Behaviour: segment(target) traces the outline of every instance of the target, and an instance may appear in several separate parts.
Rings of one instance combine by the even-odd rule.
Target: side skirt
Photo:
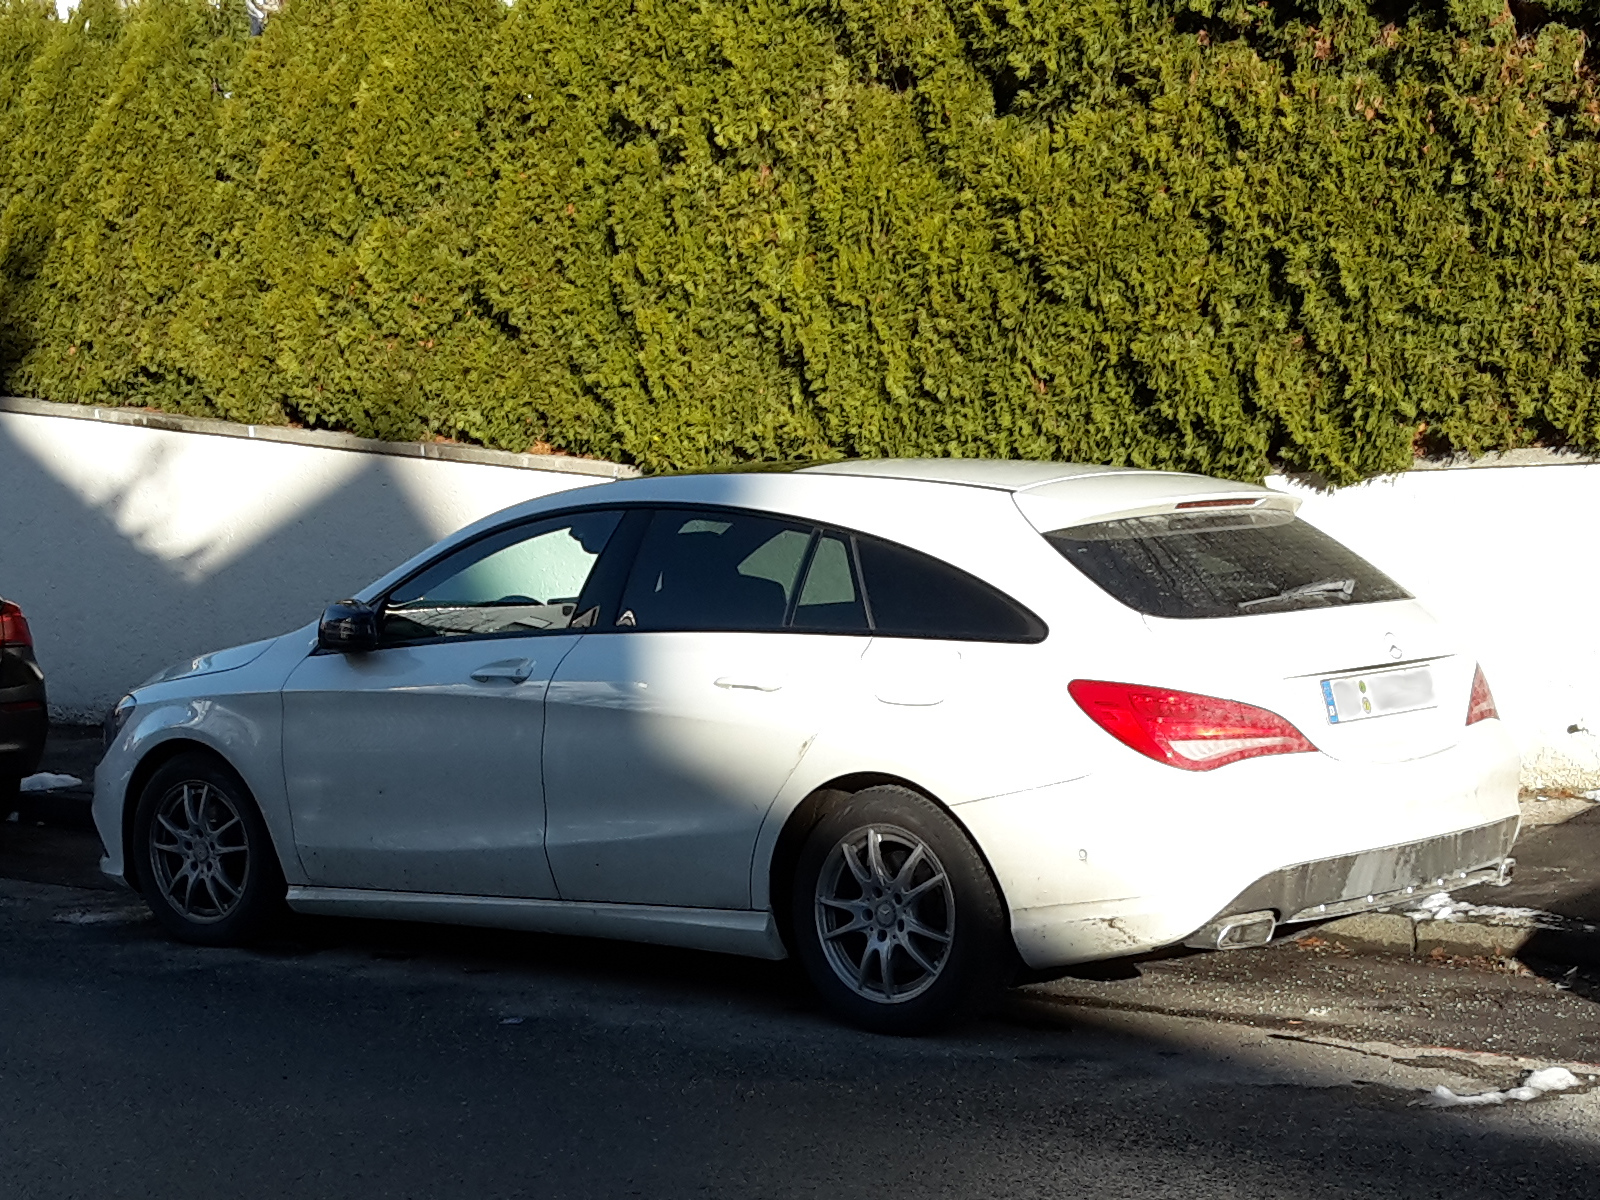
[[[643,942],[776,960],[788,957],[771,912],[382,891],[339,888],[291,886],[286,898],[291,909],[308,914],[466,925]]]

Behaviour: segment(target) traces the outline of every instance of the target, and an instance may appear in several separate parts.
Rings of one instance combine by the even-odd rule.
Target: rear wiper
[[[1275,595],[1237,602],[1236,607],[1241,610],[1282,601],[1317,595],[1341,594],[1346,601],[1352,596],[1356,585],[1355,578],[1344,578],[1312,582],[1289,589]]]

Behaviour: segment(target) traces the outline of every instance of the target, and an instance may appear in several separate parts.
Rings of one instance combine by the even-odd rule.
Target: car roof
[[[654,475],[608,482],[586,479],[573,488],[529,499],[479,519],[399,566],[358,594],[366,600],[444,550],[507,522],[531,518],[575,503],[584,507],[620,504],[713,504],[766,510],[885,537],[949,560],[982,577],[993,573],[983,561],[1005,559],[999,542],[1005,523],[993,520],[1002,511],[1023,516],[1018,528],[1046,532],[1087,522],[1168,510],[1181,501],[1203,497],[1234,497],[1293,508],[1299,499],[1261,487],[1192,474],[1082,464],[973,459],[878,459],[828,462],[752,464],[731,470]]]
[[[1137,469],[1078,463],[963,458],[846,459],[800,467],[797,473],[860,476],[963,485],[1011,491],[1069,479],[1112,474],[1148,474]]]

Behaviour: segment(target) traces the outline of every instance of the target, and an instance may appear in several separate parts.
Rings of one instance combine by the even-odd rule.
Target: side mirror
[[[322,616],[318,630],[318,644],[321,649],[342,653],[359,653],[375,649],[378,643],[378,612],[374,607],[352,600],[344,600],[329,606]]]

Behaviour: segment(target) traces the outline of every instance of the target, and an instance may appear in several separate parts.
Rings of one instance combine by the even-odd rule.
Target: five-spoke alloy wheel
[[[202,944],[238,944],[258,933],[283,902],[284,882],[267,830],[243,781],[221,761],[201,753],[184,753],[155,771],[142,791],[135,817],[134,864],[145,899],[158,921],[177,938]]]
[[[842,1017],[872,1030],[907,1034],[925,1032],[978,1009],[1007,979],[1009,942],[1001,903],[987,868],[960,827],[932,801],[903,787],[879,786],[857,793],[819,822],[810,833],[797,867],[791,906],[795,947],[821,997]]]

